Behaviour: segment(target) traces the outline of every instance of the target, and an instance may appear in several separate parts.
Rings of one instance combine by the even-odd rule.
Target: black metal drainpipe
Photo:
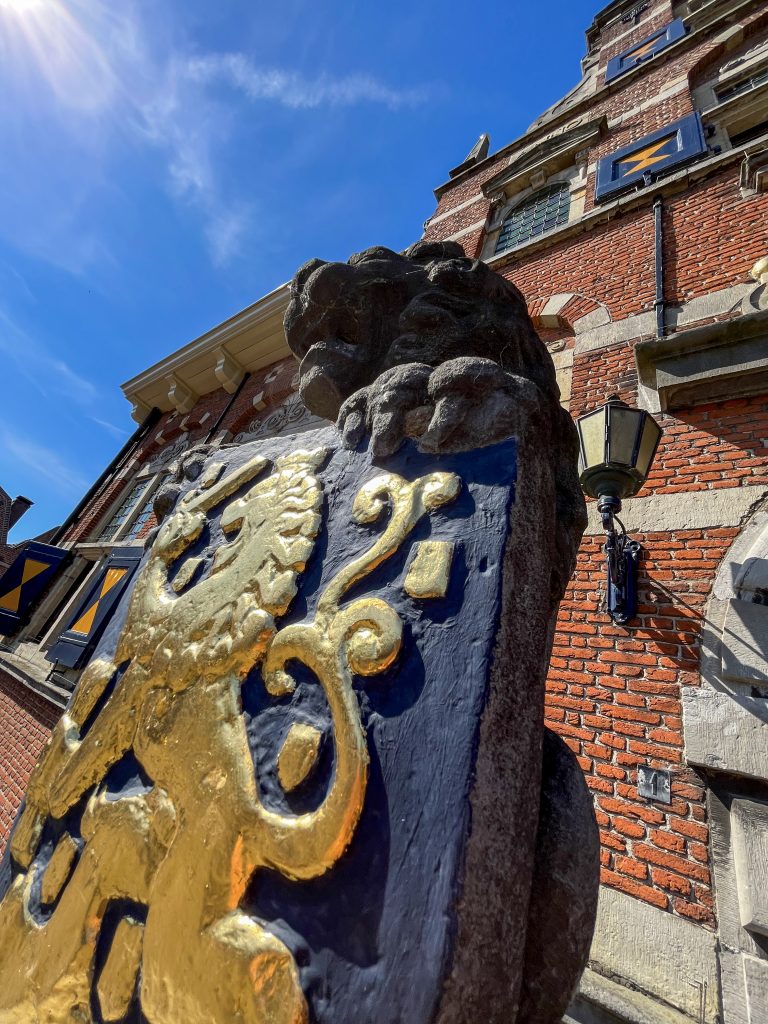
[[[654,306],[656,317],[656,339],[662,339],[665,335],[664,269],[663,236],[663,200],[659,195],[653,204],[654,216],[655,242],[655,299]]]
[[[203,443],[207,444],[216,432],[241,392],[247,381],[251,376],[251,372],[246,372],[234,392],[226,403],[220,414],[206,435]]]
[[[48,543],[55,545],[62,540],[69,529],[77,520],[85,508],[99,491],[107,480],[117,472],[132,454],[151,428],[155,425],[161,416],[161,411],[154,406],[144,420],[110,462],[95,482],[91,486],[75,508],[58,528],[51,538]]]

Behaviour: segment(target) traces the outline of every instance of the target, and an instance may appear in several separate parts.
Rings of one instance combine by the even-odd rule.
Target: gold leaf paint
[[[13,857],[22,868],[0,904],[0,1024],[89,1024],[95,955],[105,912],[113,900],[129,900],[146,907],[146,922],[135,932],[127,923],[96,985],[109,1020],[123,1016],[139,971],[141,1011],[154,1024],[306,1024],[308,1009],[290,949],[239,906],[255,873],[267,868],[299,882],[330,871],[352,840],[365,800],[369,755],[352,676],[373,676],[393,665],[402,645],[402,623],[394,609],[378,597],[362,597],[340,606],[344,594],[398,550],[422,517],[456,499],[462,483],[453,473],[431,473],[412,482],[384,473],[360,488],[352,509],[361,524],[389,518],[367,552],[340,570],[320,596],[314,620],[277,629],[276,620],[288,610],[322,525],[322,485],[316,473],[328,455],[321,448],[278,457],[269,475],[261,478],[268,461],[259,456],[185,497],[161,528],[131,594],[125,624],[112,661],[99,659],[89,665],[30,782],[25,809],[12,840]],[[296,684],[285,667],[296,659],[310,669],[322,689],[330,714],[335,764],[329,790],[316,810],[288,816],[265,807],[259,796],[240,701],[240,682],[259,664],[266,690],[275,697],[290,693]],[[38,846],[47,818],[63,818],[91,791],[81,823],[84,847],[49,920],[41,927],[30,912]],[[226,502],[220,522],[228,541],[217,548],[209,574],[176,595],[169,582],[180,560],[202,533],[208,513]],[[148,792],[108,800],[101,785],[109,769],[130,751],[153,782]],[[286,788],[311,766],[310,740],[293,740],[281,772]],[[114,679],[118,665],[127,665],[87,731],[82,728]]]

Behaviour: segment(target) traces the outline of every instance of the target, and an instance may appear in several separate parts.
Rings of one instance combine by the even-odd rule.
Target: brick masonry
[[[633,534],[642,544],[638,618],[628,629],[614,626],[604,610],[606,569],[601,537],[585,537],[574,576],[560,610],[548,684],[547,721],[575,751],[593,793],[601,831],[602,882],[659,909],[715,927],[705,783],[684,761],[681,686],[699,684],[700,640],[705,607],[717,569],[739,529],[715,529]],[[547,245],[530,244],[499,260],[499,270],[522,290],[544,341],[573,348],[573,321],[603,304],[613,323],[653,311],[655,294],[653,214],[649,202],[593,224],[581,235],[566,230]],[[742,195],[737,161],[717,172],[664,197],[665,302],[676,305],[745,282],[750,266],[768,251],[768,194]],[[671,494],[768,484],[768,403],[764,395],[681,409],[658,418],[665,432],[644,494]],[[631,74],[564,119],[564,124],[607,117],[608,131],[588,152],[585,213],[592,211],[597,160],[694,110],[692,90],[708,77],[726,50],[710,36],[637,74]],[[638,385],[633,346],[648,334],[591,351],[574,349],[569,410],[577,416],[602,404],[613,393],[636,406]],[[481,186],[517,156],[512,148],[440,191],[436,216],[478,196],[478,201],[426,226],[426,238],[440,240],[476,223],[482,215]],[[600,77],[609,59],[672,20],[671,4],[658,2],[632,27],[619,21],[604,32],[598,66]],[[672,804],[651,803],[637,796],[637,767],[642,764],[672,771]],[[756,11],[743,20],[748,38],[727,53],[734,59],[765,37],[766,11]],[[540,316],[550,296],[577,293],[558,313],[558,327],[541,325]],[[482,252],[487,225],[458,238],[470,257]]]
[[[0,856],[4,849],[33,768],[37,761],[58,717],[58,711],[48,701],[29,690],[0,669],[0,733],[3,755],[0,759]]]

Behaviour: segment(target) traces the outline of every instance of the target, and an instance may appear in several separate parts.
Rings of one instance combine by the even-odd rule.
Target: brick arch
[[[587,330],[606,325],[611,322],[612,318],[606,306],[590,296],[569,292],[536,298],[528,303],[528,310],[535,328],[539,331],[556,331],[569,335],[577,335]]]

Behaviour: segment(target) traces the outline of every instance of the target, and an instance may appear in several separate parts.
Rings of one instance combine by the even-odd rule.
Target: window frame
[[[693,113],[670,123],[610,153],[598,161],[594,197],[596,205],[613,199],[623,193],[655,181],[669,172],[706,154],[708,149],[700,114]],[[613,173],[617,165],[626,162],[635,154],[676,135],[679,139],[677,152],[666,155],[664,161],[656,170],[642,169],[616,177]]]
[[[673,43],[684,37],[687,32],[686,26],[681,18],[676,18],[660,29],[637,41],[609,60],[606,68],[604,82],[608,84],[633,69],[649,61]],[[647,52],[632,60],[631,55],[643,46],[648,47]]]
[[[110,507],[106,515],[100,518],[91,538],[92,542],[107,545],[116,544],[124,540],[136,540],[130,534],[133,524],[152,498],[164,473],[159,473],[144,477],[140,471],[132,476],[118,498]],[[121,511],[127,501],[135,492],[136,496],[124,519],[110,536],[106,536],[106,532],[112,522]]]
[[[543,237],[568,223],[571,219],[574,187],[571,175],[558,175],[543,184],[525,190],[514,195],[505,206],[497,220],[495,236],[492,240],[493,251],[489,253],[489,258],[497,257],[521,247],[530,242]],[[530,233],[523,238],[518,237],[514,243],[500,248],[502,238],[506,226],[516,212],[532,205],[535,209],[537,197],[546,192],[550,193],[548,199],[556,194],[560,197],[567,195],[567,205],[564,219],[558,219],[561,215],[559,198],[557,216],[553,225],[535,233]],[[543,221],[547,219],[545,214]]]

